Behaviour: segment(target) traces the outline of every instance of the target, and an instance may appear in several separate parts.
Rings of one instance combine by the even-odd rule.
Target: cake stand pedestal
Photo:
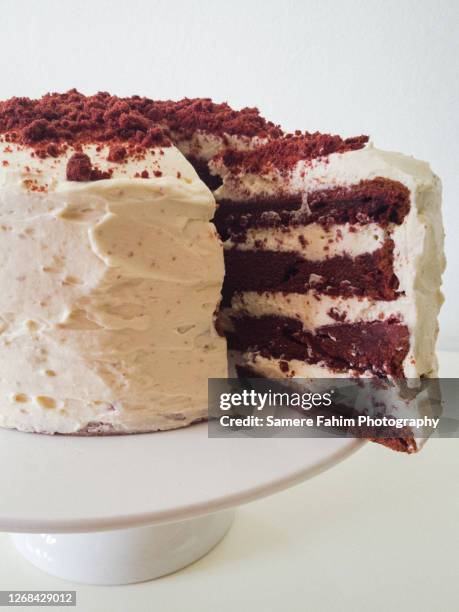
[[[291,486],[317,474],[342,460],[362,446],[362,441],[336,438],[321,439],[277,438],[208,438],[207,423],[180,430],[142,435],[102,437],[48,436],[0,429],[0,531],[9,531],[16,547],[30,562],[49,573],[73,581],[97,584],[122,584],[152,579],[182,568],[205,554],[221,540],[230,526],[237,506]]]
[[[175,571],[195,561],[211,550],[224,536],[230,527],[234,517],[234,510],[230,509],[208,515],[182,521],[161,525],[152,525],[112,531],[77,534],[11,534],[11,538],[19,552],[32,563],[46,572],[71,581],[104,585],[125,584],[153,579]]]

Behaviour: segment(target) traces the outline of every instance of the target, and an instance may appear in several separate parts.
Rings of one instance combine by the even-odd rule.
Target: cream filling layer
[[[173,132],[174,141],[184,156],[190,156],[207,161],[211,160],[215,156],[229,148],[233,148],[239,150],[246,150],[267,143],[268,139],[255,136],[251,137],[243,135],[225,134],[221,136],[200,130],[196,130],[191,137],[184,138],[179,132]]]
[[[281,359],[264,357],[257,353],[248,351],[243,354],[243,363],[252,368],[258,373],[268,378],[295,378],[318,379],[322,378],[326,379],[339,378],[350,378],[349,372],[340,373],[330,369],[324,364],[309,364],[299,360],[288,360],[289,369],[286,373],[281,367],[281,363],[286,361]]]
[[[316,223],[304,226],[295,226],[287,228],[251,228],[247,230],[244,242],[234,242],[227,240],[224,244],[225,248],[236,248],[240,250],[264,250],[284,252],[297,252],[306,259],[313,261],[320,261],[331,257],[347,255],[353,257],[366,253],[372,253],[383,245],[387,232],[375,222],[364,226],[354,226],[348,223],[341,225],[335,225],[327,229]]]
[[[231,307],[233,315],[238,316],[246,315],[255,317],[270,316],[286,317],[301,321],[305,330],[313,332],[317,328],[327,325],[335,325],[341,322],[347,323],[383,321],[395,316],[403,322],[403,313],[406,306],[406,299],[402,297],[394,301],[375,301],[367,298],[353,297],[348,298],[323,295],[311,290],[304,294],[293,293],[269,292],[260,293],[254,292],[244,292],[237,294],[232,298]]]
[[[299,160],[289,173],[281,172],[274,167],[268,172],[255,174],[248,172],[234,175],[225,167],[222,159],[218,158],[211,162],[211,166],[222,175],[224,183],[216,192],[217,199],[230,199],[239,201],[251,197],[267,197],[282,194],[304,194],[304,206],[307,207],[307,194],[314,191],[355,185],[363,180],[371,180],[378,177],[383,177],[400,182],[412,190],[416,187],[430,187],[434,177],[427,163],[399,153],[385,151],[375,148],[371,143],[361,149],[344,153],[335,153],[323,158],[308,160]]]

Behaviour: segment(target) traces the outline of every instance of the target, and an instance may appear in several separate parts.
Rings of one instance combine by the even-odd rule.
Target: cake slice
[[[346,139],[322,134],[297,134],[275,139],[253,151],[230,150],[211,161],[212,170],[222,178],[223,184],[215,193],[218,205],[215,221],[225,247],[225,275],[220,325],[227,335],[230,347],[236,351],[240,368],[253,374],[276,378],[313,377],[379,376],[408,379],[437,375],[435,344],[438,330],[437,317],[442,300],[440,289],[441,275],[444,268],[443,233],[440,209],[440,183],[427,164],[406,156],[376,149],[363,137]]]

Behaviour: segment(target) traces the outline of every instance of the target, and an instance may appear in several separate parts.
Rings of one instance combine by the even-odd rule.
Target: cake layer
[[[352,431],[356,436],[366,438],[400,452],[413,453],[419,451],[425,442],[426,438],[416,439],[410,427],[396,428],[381,428],[357,427],[353,429],[346,428],[348,435]],[[235,365],[239,378],[267,378],[276,379],[286,377],[282,360],[270,359],[249,353],[241,365]],[[325,378],[325,384],[337,378],[348,378],[348,373],[341,374],[331,371],[324,367],[311,365],[296,361],[292,361],[289,366],[293,369],[289,372],[289,377],[296,377],[304,379],[312,379],[316,389],[317,387],[317,378]],[[355,410],[352,406],[334,403],[332,410],[314,408],[307,412],[311,416],[322,414],[325,418],[333,416],[358,417],[362,412]],[[399,416],[396,409],[394,413],[389,412],[389,416]],[[405,416],[414,416],[412,411]]]
[[[374,222],[385,228],[390,223],[400,225],[408,212],[410,205],[409,190],[397,181],[381,178],[376,178],[371,180],[361,181],[356,185],[308,191],[294,195],[289,195],[282,192],[270,197],[259,195],[242,200],[218,198],[218,205],[214,221],[223,239],[232,238],[234,242],[243,241],[248,228],[259,227],[270,228],[317,223],[327,228],[334,224],[359,224],[363,225]]]
[[[318,329],[342,323],[371,323],[377,321],[393,322],[398,321],[410,330],[411,320],[411,310],[409,301],[405,296],[393,301],[375,301],[369,298],[355,297],[346,298],[323,295],[318,295],[313,290],[305,294],[271,292],[248,292],[235,294],[232,299],[230,308],[226,308],[222,311],[220,323],[221,327],[231,329],[233,324],[232,318],[252,317],[257,318],[268,316],[292,319],[301,323],[303,330],[313,332]],[[412,344],[403,361],[403,368],[406,373],[411,373],[415,361]]]
[[[366,253],[353,258],[347,255],[336,256],[321,261],[305,260],[296,252],[250,251],[235,249],[225,250],[225,267],[226,271],[223,289],[223,302],[226,306],[235,292],[250,291],[269,291],[305,293],[313,289],[329,295],[354,296],[364,296],[379,300],[395,300],[398,296],[398,281],[393,270],[393,243],[390,239],[385,241],[383,246],[372,253]]]
[[[324,364],[333,371],[348,372],[352,369],[356,372],[370,372],[380,375],[403,376],[402,364],[409,350],[409,332],[407,327],[396,320],[381,321],[328,325],[317,328],[314,333],[304,330],[302,323],[294,319],[272,316],[263,316],[258,318],[246,317],[232,319],[234,330],[228,337],[230,348],[236,350],[258,352],[265,357],[272,357],[283,360],[284,373],[290,370],[289,360],[299,360],[311,364]]]

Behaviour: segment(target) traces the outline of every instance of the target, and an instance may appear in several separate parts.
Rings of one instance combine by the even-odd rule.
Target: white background
[[[346,135],[369,134],[377,147],[400,151],[428,161],[443,180],[448,266],[444,288],[447,300],[441,315],[441,348],[459,349],[459,329],[456,313],[459,302],[459,278],[457,262],[459,255],[459,2],[455,0],[231,0],[160,1],[148,0],[43,0],[37,1],[3,0],[1,4],[0,39],[0,99],[12,96],[38,96],[47,91],[61,91],[77,86],[84,94],[104,90],[123,95],[136,93],[158,98],[211,97],[216,101],[227,101],[235,107],[258,106],[264,115],[287,128],[327,131]]]

